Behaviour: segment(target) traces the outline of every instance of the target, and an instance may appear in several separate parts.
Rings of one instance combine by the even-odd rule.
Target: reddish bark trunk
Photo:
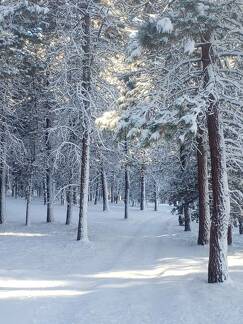
[[[223,129],[223,124],[218,103],[212,93],[208,97],[209,105],[207,115],[208,133],[211,158],[212,193],[213,197],[212,219],[210,233],[209,265],[208,266],[208,283],[216,283],[225,281],[228,276],[227,253],[227,233],[229,221],[228,190],[228,183],[226,167],[225,151],[225,147]],[[210,69],[215,60],[211,49],[212,45],[210,42],[210,33],[204,35],[203,40],[205,43],[202,47],[202,58],[204,77],[204,86],[206,90],[210,81]]]
[[[197,150],[198,172],[198,181],[199,203],[199,224],[198,241],[198,245],[205,245],[209,243],[210,220],[209,200],[208,195],[208,178],[207,155],[207,151],[205,141],[205,135],[203,129],[199,128],[197,139]]]
[[[211,157],[212,181],[213,202],[212,223],[211,223],[210,240],[209,265],[208,270],[208,279],[209,283],[213,283],[222,282],[226,280],[228,276],[227,255],[227,236],[229,220],[228,210],[226,204],[226,199],[228,199],[227,184],[227,177],[225,156],[224,147],[222,123],[219,110],[218,105],[213,105],[211,110],[208,114],[209,143],[210,147]]]

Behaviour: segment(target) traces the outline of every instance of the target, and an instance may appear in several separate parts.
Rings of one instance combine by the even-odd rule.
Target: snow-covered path
[[[113,323],[126,324],[160,324],[188,323],[199,324],[239,324],[243,315],[243,243],[241,237],[234,248],[230,251],[231,281],[223,285],[208,285],[206,281],[207,259],[207,248],[196,246],[195,233],[185,233],[177,224],[176,217],[171,215],[168,206],[160,206],[160,211],[156,213],[149,209],[145,213],[132,208],[131,216],[127,222],[122,219],[123,211],[122,207],[113,207],[109,213],[98,212],[93,206],[90,210],[90,230],[91,244],[85,244],[75,241],[76,225],[68,227],[61,224],[64,220],[64,207],[56,207],[57,224],[49,225],[44,223],[44,208],[37,201],[33,207],[33,224],[28,228],[22,225],[24,206],[22,202],[11,200],[9,207],[9,224],[1,229],[0,238],[0,311],[3,324],[109,324]]]

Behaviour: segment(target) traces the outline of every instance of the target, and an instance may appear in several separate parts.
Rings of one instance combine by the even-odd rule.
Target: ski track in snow
[[[177,224],[176,216],[171,215],[169,207],[162,204],[158,213],[148,208],[144,213],[135,208],[130,209],[130,217],[127,221],[123,220],[123,206],[115,206],[107,213],[102,213],[100,206],[90,206],[89,219],[90,243],[75,242],[76,232],[77,210],[75,211],[74,222],[71,226],[64,226],[65,207],[55,206],[56,224],[45,224],[45,209],[37,200],[32,203],[32,226],[24,227],[24,202],[20,200],[8,199],[8,224],[0,227],[0,301],[1,323],[6,324],[130,324],[227,324],[237,324],[242,322],[243,310],[243,239],[236,233],[234,246],[229,251],[229,259],[231,280],[223,285],[207,285],[207,262],[208,248],[196,246],[196,223],[192,233],[186,233]]]

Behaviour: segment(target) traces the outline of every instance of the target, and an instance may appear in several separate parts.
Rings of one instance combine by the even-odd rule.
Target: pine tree
[[[227,277],[227,235],[229,219],[229,199],[222,115],[222,105],[235,105],[235,97],[240,95],[238,86],[229,85],[225,78],[235,80],[233,69],[228,65],[226,69],[221,68],[227,60],[238,61],[241,53],[240,44],[242,20],[242,7],[239,1],[197,2],[188,0],[170,2],[164,9],[162,16],[151,17],[144,23],[131,41],[130,50],[131,57],[137,57],[142,62],[142,53],[150,55],[153,60],[151,65],[163,71],[163,75],[159,74],[152,77],[156,92],[151,88],[150,96],[146,107],[139,113],[141,120],[144,115],[148,118],[142,123],[137,117],[134,127],[140,132],[141,124],[146,130],[146,135],[148,140],[160,134],[165,135],[165,129],[174,124],[178,129],[182,121],[189,126],[189,131],[200,139],[204,139],[206,117],[211,157],[213,200],[213,211],[210,240],[209,275],[209,282],[223,282]],[[198,160],[200,168],[204,168],[204,177],[200,169],[198,181],[205,181],[199,185],[200,205],[199,209],[201,221],[205,226],[199,226],[205,233],[200,235],[207,238],[208,222],[208,202],[206,186],[206,162],[205,150],[202,150]],[[157,100],[152,96],[155,92]],[[158,2],[162,7],[164,3]],[[234,93],[232,97],[229,92]]]

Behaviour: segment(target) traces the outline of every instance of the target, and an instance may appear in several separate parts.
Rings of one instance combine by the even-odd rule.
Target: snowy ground
[[[149,209],[145,213],[132,208],[130,220],[124,222],[122,206],[111,208],[110,213],[102,213],[99,207],[91,207],[89,224],[91,244],[76,242],[76,225],[64,226],[64,207],[56,206],[56,224],[45,224],[45,208],[36,201],[32,209],[32,225],[26,229],[24,225],[24,201],[8,200],[8,224],[0,229],[0,304],[1,324],[109,324],[113,323],[126,324],[176,324],[180,323],[191,324],[242,324],[243,312],[243,239],[236,233],[236,242],[230,250],[230,259],[231,281],[222,285],[210,285],[206,282],[207,260],[208,248],[196,246],[195,233],[184,233],[182,228],[177,225],[176,217],[171,215],[168,206],[160,206],[160,211],[156,213]]]

